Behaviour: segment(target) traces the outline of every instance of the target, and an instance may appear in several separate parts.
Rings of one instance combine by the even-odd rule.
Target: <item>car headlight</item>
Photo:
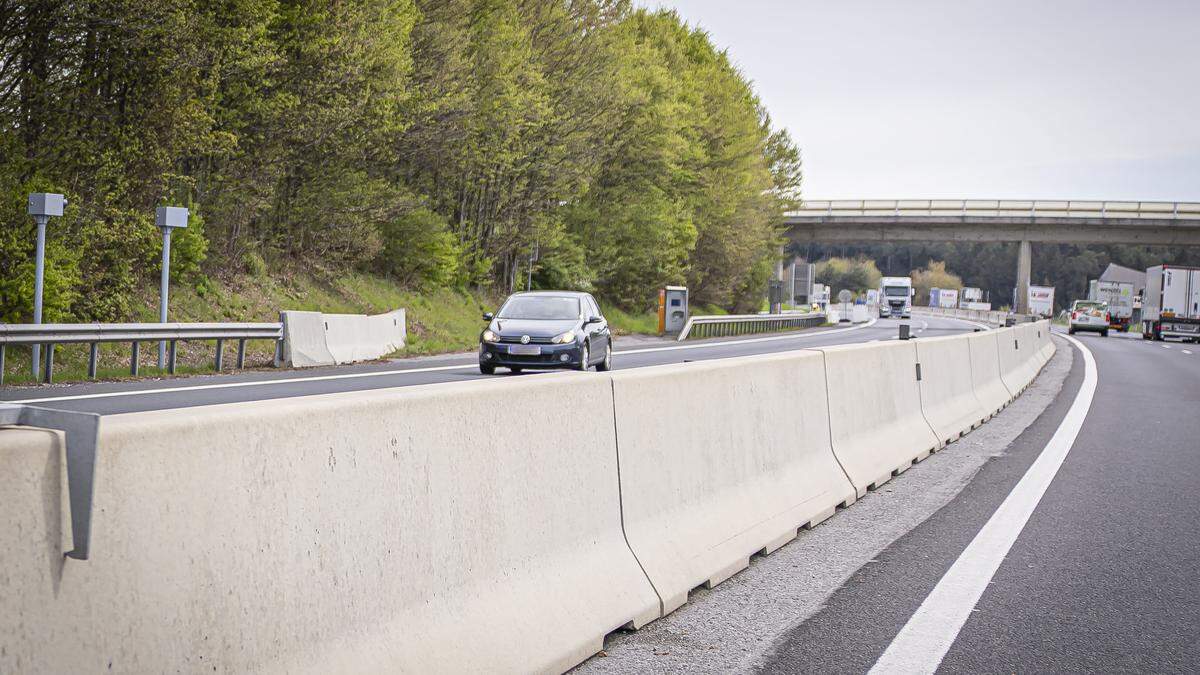
[[[568,331],[552,338],[552,342],[556,344],[565,344],[574,342],[576,337],[574,331]]]
[[[494,332],[487,328],[483,333],[483,340],[487,342],[500,342],[500,336]]]

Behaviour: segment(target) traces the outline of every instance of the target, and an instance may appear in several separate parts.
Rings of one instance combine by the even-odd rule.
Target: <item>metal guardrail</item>
[[[725,315],[691,316],[677,338],[680,342],[690,337],[718,337],[758,333],[822,325],[826,321],[825,313],[794,313],[751,315]]]
[[[88,378],[96,378],[99,343],[131,343],[130,374],[137,376],[139,367],[139,342],[167,342],[169,346],[168,372],[174,375],[176,368],[176,341],[216,340],[214,367],[219,372],[223,365],[223,347],[226,340],[238,340],[237,369],[245,366],[245,344],[247,340],[271,340],[276,342],[276,365],[280,362],[283,333],[282,323],[144,323],[94,324],[0,324],[0,385],[3,381],[5,351],[8,346],[21,345],[45,345],[42,379],[46,384],[52,381],[55,344],[90,343]]]
[[[820,201],[803,201],[799,209],[788,213],[788,216],[906,216],[1060,217],[1125,218],[1184,219],[1200,219],[1200,203],[1181,202],[1103,201],[1071,200],[824,200]]]
[[[56,430],[64,432],[70,513],[73,547],[65,556],[75,559],[87,560],[89,556],[94,477],[100,419],[96,414],[48,409],[25,405],[0,403],[0,427],[13,425]]]

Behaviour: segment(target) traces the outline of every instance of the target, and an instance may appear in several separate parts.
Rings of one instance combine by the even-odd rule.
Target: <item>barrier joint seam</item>
[[[0,426],[16,425],[64,432],[65,450],[68,478],[69,507],[72,530],[73,548],[63,555],[74,559],[87,560],[89,555],[94,487],[94,478],[100,420],[97,414],[50,409],[20,404],[10,404],[0,403]]]
[[[625,522],[621,476],[619,441],[619,434],[617,420],[617,409],[615,391],[615,382],[610,376],[609,381],[613,415],[613,429],[614,451],[616,463],[617,483],[617,490],[620,524],[622,536],[629,551],[645,577],[648,583],[658,599],[660,617],[665,615],[665,604],[660,593],[641,562],[628,539]]]

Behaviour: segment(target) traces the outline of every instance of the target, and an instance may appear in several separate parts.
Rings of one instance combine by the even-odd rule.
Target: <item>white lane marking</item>
[[[1081,342],[1071,337],[1066,337],[1083,355],[1085,366],[1083,383],[1061,424],[1033,464],[911,617],[869,672],[878,675],[886,673],[935,673],[999,566],[1031,516],[1070,450],[1083,424],[1093,399],[1098,377],[1093,355]]]
[[[1183,348],[1182,353],[1185,354],[1191,355],[1192,353],[1190,350],[1184,349]]]
[[[162,388],[37,398],[5,401],[11,403],[36,403],[175,393],[186,391],[196,391],[277,385],[286,385],[292,383],[407,375],[421,373],[476,369],[479,365],[473,361],[467,364],[430,367],[304,377],[288,378],[170,387]],[[878,320],[872,319],[866,323],[853,326],[810,333],[754,338],[719,342],[678,345],[618,351],[614,350],[614,354],[630,354],[730,346],[789,339],[796,340],[857,330],[874,325]]]
[[[1162,345],[1160,346],[1164,349],[1169,349],[1172,347],[1169,345]]]

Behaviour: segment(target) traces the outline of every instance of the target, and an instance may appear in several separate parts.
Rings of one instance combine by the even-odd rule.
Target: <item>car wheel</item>
[[[596,366],[597,372],[606,372],[611,370],[612,366],[612,345],[610,340],[606,348],[604,359]]]
[[[1108,335],[1108,330],[1101,330],[1100,333],[1101,337],[1105,337],[1105,339]]]
[[[523,371],[521,367],[510,367],[509,369],[511,373],[515,374],[519,374]]]
[[[1076,331],[1075,330],[1072,326],[1068,330],[1068,334],[1070,335],[1074,335]]]
[[[494,365],[479,363],[479,369],[482,375],[493,375],[495,371],[495,367]]]
[[[587,371],[590,366],[590,351],[586,341],[583,345],[580,360],[576,367],[579,371]]]

